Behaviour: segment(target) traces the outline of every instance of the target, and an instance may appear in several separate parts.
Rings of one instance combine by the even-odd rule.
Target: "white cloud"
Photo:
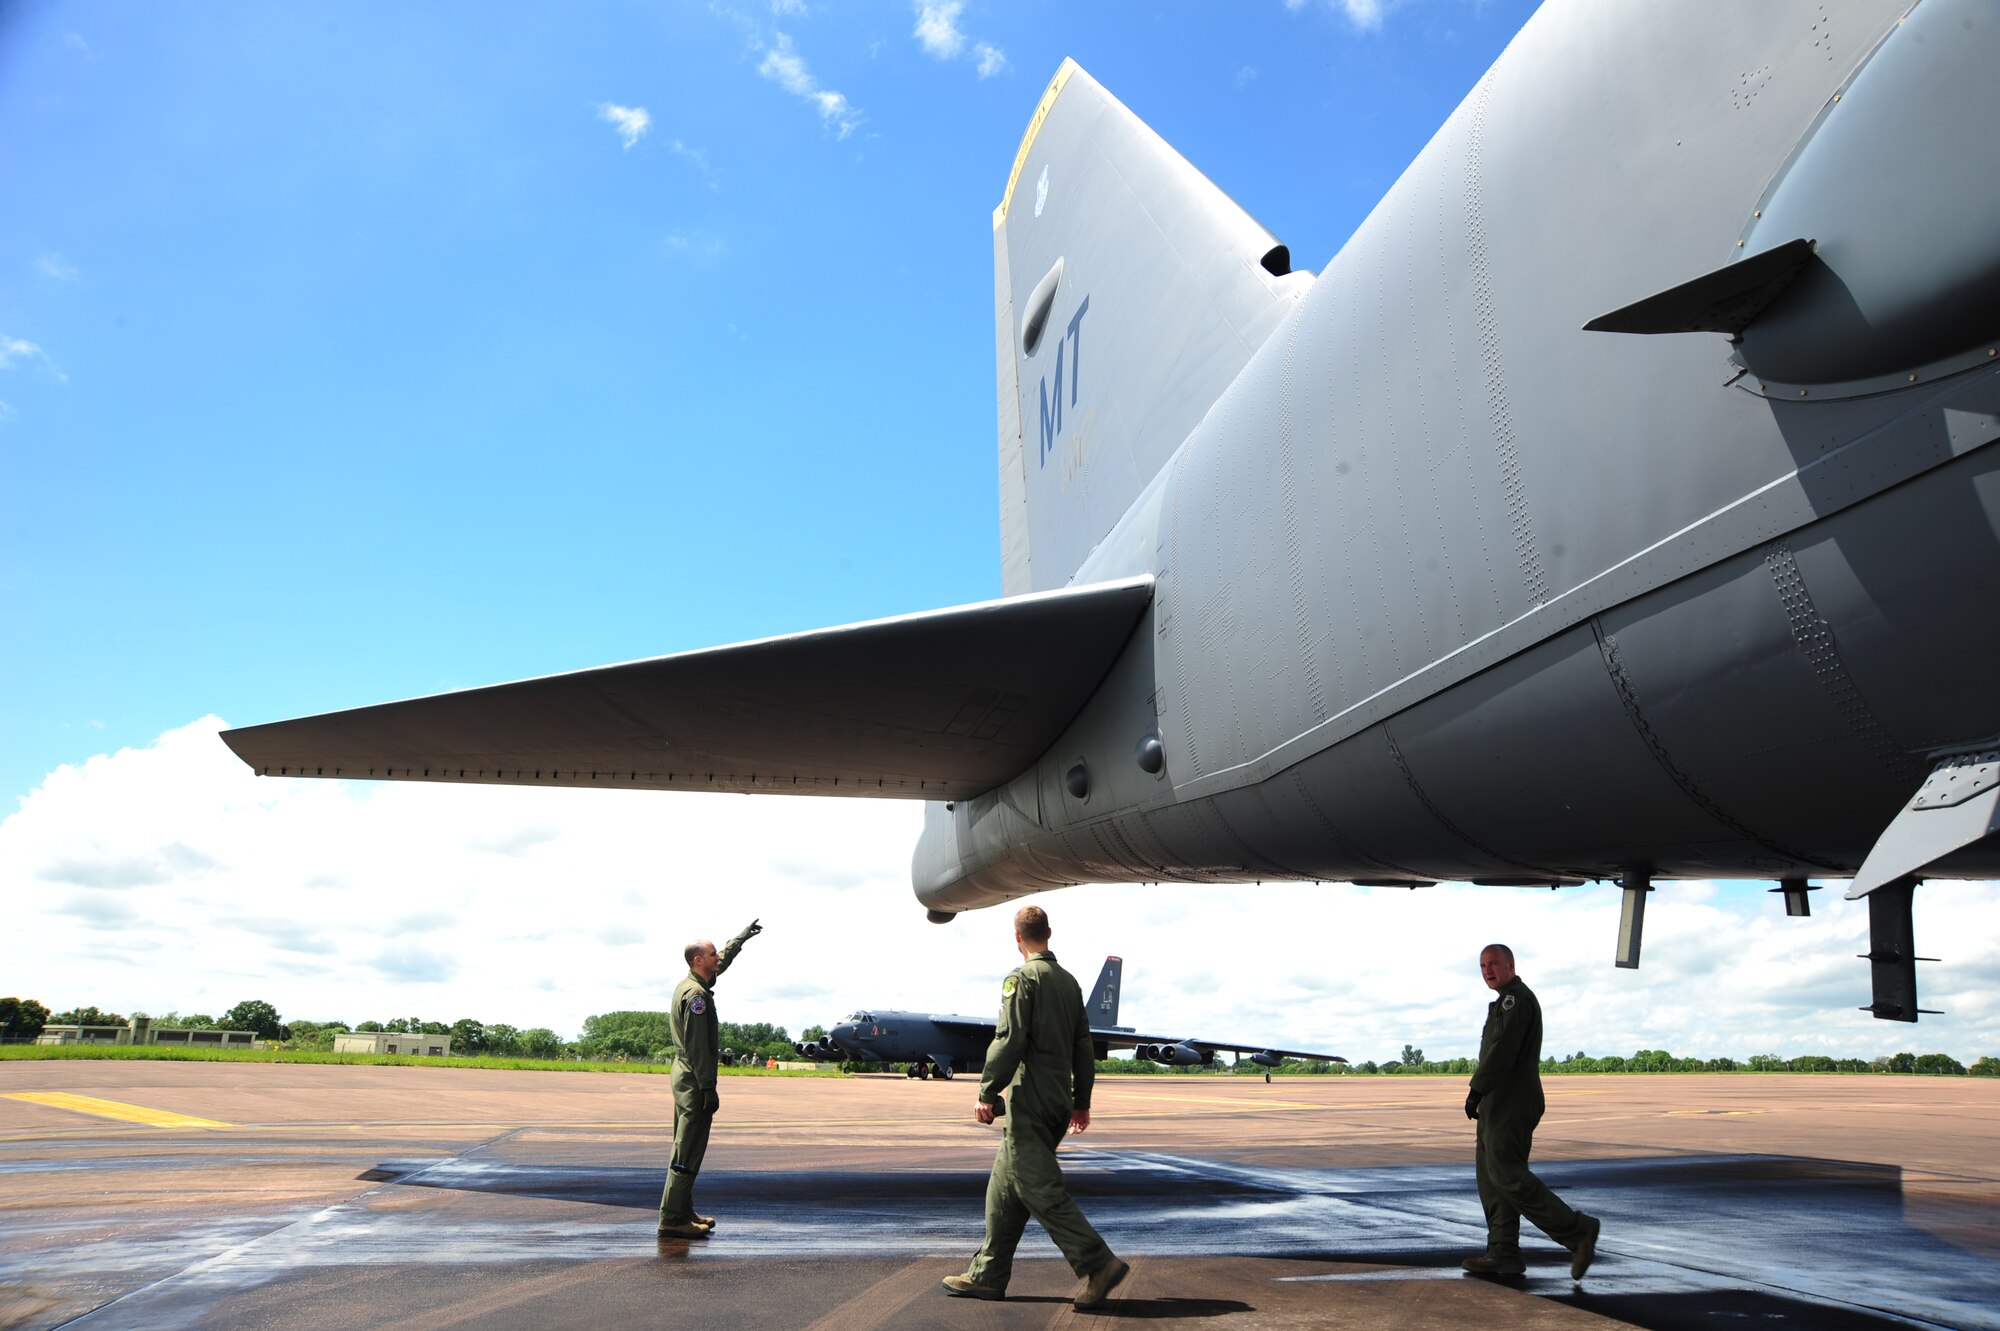
[[[708,161],[706,150],[702,148],[689,146],[679,139],[674,139],[667,142],[668,151],[692,163],[712,192],[720,192],[720,187],[717,174]]]
[[[820,86],[797,51],[789,35],[780,31],[757,69],[760,75],[813,105],[823,125],[843,141],[862,123],[863,116],[842,93]]]
[[[36,365],[44,373],[60,382],[67,382],[67,376],[48,356],[39,345],[32,342],[0,334],[0,370],[12,370],[19,363]]]
[[[670,232],[662,237],[662,245],[669,250],[709,258],[716,258],[727,251],[726,239],[701,230]]]
[[[1323,0],[1327,7],[1342,13],[1356,30],[1371,31],[1380,29],[1388,10],[1400,4],[1402,0]],[[1305,9],[1312,0],[1284,0],[1285,9],[1294,12]]]
[[[913,0],[913,10],[917,16],[913,34],[924,51],[940,61],[955,60],[969,51],[975,61],[978,77],[983,80],[1008,69],[1007,58],[1001,49],[985,41],[970,41],[958,23],[964,8],[963,0]]]
[[[916,0],[914,7],[917,17],[914,34],[925,51],[938,59],[947,60],[956,58],[964,48],[966,38],[956,24],[963,7],[962,0]]]
[[[1244,66],[1237,71],[1234,77],[1234,86],[1240,89],[1255,81],[1258,77],[1258,70],[1254,67]]]
[[[18,416],[17,410],[4,400],[0,400],[0,427],[5,425]]]
[[[37,268],[45,276],[57,281],[76,281],[80,275],[76,266],[63,259],[61,255],[51,252],[46,252],[39,255],[37,261]]]
[[[626,107],[607,102],[598,104],[599,118],[614,126],[621,139],[626,150],[632,149],[646,133],[651,123],[649,112],[643,107]]]
[[[473,1018],[573,1032],[594,1011],[661,1007],[682,972],[679,946],[690,937],[725,937],[755,916],[767,926],[723,982],[723,1016],[803,1028],[867,1005],[988,1014],[1013,956],[1008,911],[968,912],[946,927],[926,923],[907,882],[920,811],[909,803],[254,778],[215,737],[222,723],[209,717],[141,746],[54,770],[0,826],[0,882],[11,936],[35,941],[9,954],[7,988],[60,1009],[87,1002],[121,1011],[219,1011],[254,996],[305,1019]],[[1945,959],[1922,970],[1924,1004],[1946,1011],[1914,1028],[1867,1017],[1867,906],[1819,891],[1809,920],[1787,919],[1762,884],[1662,884],[1650,903],[1642,969],[1611,966],[1620,895],[1610,886],[1554,891],[1450,886],[1414,891],[1329,885],[1083,887],[1045,894],[1059,954],[1087,986],[1107,953],[1126,958],[1124,1022],[1153,1032],[1261,1042],[1386,1060],[1409,1041],[1436,1058],[1473,1053],[1487,998],[1474,964],[1485,942],[1509,941],[1546,1009],[1547,1052],[1855,1055],[1942,1050],[1964,1060],[2000,1052],[2000,932],[1991,884],[1930,883],[1916,893],[1921,950]]]
[[[809,10],[803,0],[771,0],[770,9],[773,15],[784,17],[805,17]]]

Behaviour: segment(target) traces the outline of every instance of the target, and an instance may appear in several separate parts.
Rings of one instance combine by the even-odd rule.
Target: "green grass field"
[[[427,1066],[559,1072],[650,1074],[663,1075],[670,1071],[670,1064],[550,1060],[514,1057],[434,1057],[335,1053],[282,1050],[230,1050],[149,1046],[81,1045],[61,1046],[0,1046],[0,1062],[63,1059],[104,1060],[108,1059],[268,1063],[346,1064],[380,1066]],[[802,1070],[722,1067],[722,1075],[764,1077],[836,1077],[844,1075],[833,1069]]]

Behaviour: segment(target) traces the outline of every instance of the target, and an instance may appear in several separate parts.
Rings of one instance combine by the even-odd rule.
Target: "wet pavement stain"
[[[701,1204],[724,1220],[709,1243],[659,1243],[650,1230],[664,1175],[659,1169],[520,1164],[477,1158],[384,1161],[363,1174],[369,1193],[214,1250],[181,1272],[75,1320],[78,1328],[173,1327],[215,1324],[231,1298],[247,1290],[353,1267],[416,1263],[428,1270],[545,1261],[612,1262],[664,1256],[678,1264],[717,1260],[838,1265],[850,1257],[954,1260],[977,1246],[985,1175],[976,1173],[709,1172],[701,1181]],[[1851,1329],[1916,1325],[2000,1331],[2000,1268],[1904,1224],[1899,1170],[1808,1159],[1755,1156],[1558,1162],[1542,1169],[1551,1186],[1605,1222],[1598,1263],[1581,1286],[1568,1280],[1567,1255],[1530,1231],[1527,1278],[1505,1284],[1529,1294],[1656,1331],[1736,1325]],[[1347,1170],[1259,1170],[1185,1156],[1089,1150],[1065,1154],[1078,1202],[1121,1255],[1156,1259],[1236,1257],[1366,1265],[1377,1269],[1279,1278],[1296,1285],[1461,1280],[1456,1260],[1484,1244],[1468,1168],[1410,1166]],[[1219,1297],[1150,1307],[1147,1317],[1215,1317],[1248,1310],[1252,1305]],[[1894,1263],[1895,1278],[1851,1255],[1872,1250]],[[467,1207],[481,1197],[528,1209]]]

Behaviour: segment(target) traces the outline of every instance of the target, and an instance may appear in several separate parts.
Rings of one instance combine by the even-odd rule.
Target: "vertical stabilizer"
[[[1123,959],[1113,956],[1107,958],[1088,1000],[1086,1011],[1090,1025],[1096,1029],[1113,1028],[1117,1026]]]
[[[1311,282],[1311,274],[1291,272],[1286,248],[1079,67],[1066,59],[1046,90],[1025,135],[994,219],[997,365],[1003,588],[1007,596],[1063,586],[1139,495]]]

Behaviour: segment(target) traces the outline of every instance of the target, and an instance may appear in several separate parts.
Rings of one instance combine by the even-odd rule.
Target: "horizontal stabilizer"
[[[1790,286],[1813,257],[1814,241],[1797,239],[1739,260],[1714,271],[1591,320],[1583,330],[1638,334],[1666,334],[1707,331],[1737,337]]]
[[[1152,579],[1142,577],[840,627],[227,731],[223,740],[260,775],[860,796],[941,800],[973,796],[1011,779],[1038,758],[1082,708],[1121,652],[1152,595]]]
[[[1845,898],[1856,900],[1903,876],[1915,874],[1947,855],[2000,830],[2000,749],[1950,757],[1938,763],[1919,791],[1882,833],[1851,883]]]

